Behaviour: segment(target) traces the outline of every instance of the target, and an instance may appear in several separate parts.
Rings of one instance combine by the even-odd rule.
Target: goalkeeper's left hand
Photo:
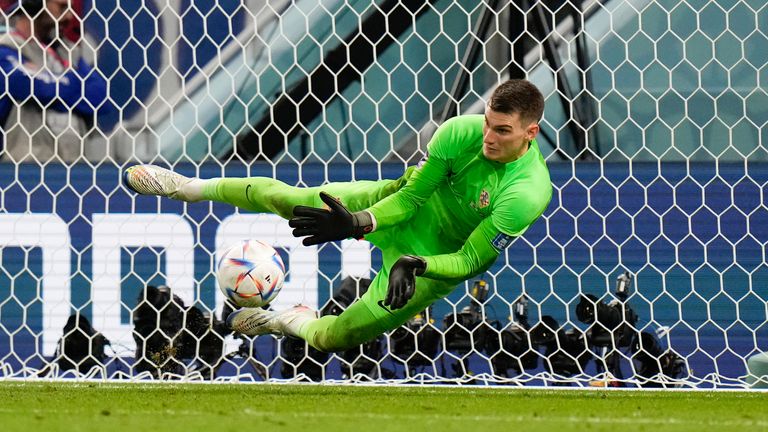
[[[402,308],[415,293],[415,276],[421,276],[426,270],[426,262],[423,258],[411,255],[404,255],[395,262],[391,269],[388,284],[388,290],[384,305],[393,310]]]
[[[303,240],[303,244],[307,246],[350,238],[361,239],[364,235],[373,231],[374,227],[373,217],[368,211],[350,212],[335,198],[324,192],[320,192],[320,197],[329,209],[321,209],[305,206],[296,206],[293,211],[294,217],[289,220],[289,226],[294,228],[293,233],[294,237],[310,236]]]

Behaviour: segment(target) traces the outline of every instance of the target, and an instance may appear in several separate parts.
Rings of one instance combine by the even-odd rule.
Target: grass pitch
[[[710,392],[590,390],[543,390],[511,388],[400,387],[382,386],[280,385],[245,384],[240,385],[107,383],[42,383],[0,382],[0,431],[106,431],[110,432],[171,431],[300,431],[304,432],[343,431],[459,431],[463,432],[588,430],[593,431],[693,431],[768,430],[768,393],[742,392]]]

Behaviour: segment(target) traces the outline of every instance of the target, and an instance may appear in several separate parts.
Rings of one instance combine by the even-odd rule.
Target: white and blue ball
[[[285,277],[285,267],[279,254],[273,247],[257,240],[244,240],[227,249],[222,255],[217,266],[216,278],[220,289],[227,299],[240,307],[260,307],[269,303],[277,296],[283,285]]]

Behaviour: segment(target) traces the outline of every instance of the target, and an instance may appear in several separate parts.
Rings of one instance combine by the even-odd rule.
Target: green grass
[[[768,430],[768,393],[730,392],[657,392],[606,390],[585,391],[543,390],[512,388],[482,388],[301,385],[270,385],[252,384],[230,385],[179,384],[46,383],[0,382],[0,430],[32,432],[53,431],[105,431],[109,432],[178,431],[300,431],[305,432],[340,431],[422,431],[426,432],[555,431],[587,430],[594,431],[741,431]]]

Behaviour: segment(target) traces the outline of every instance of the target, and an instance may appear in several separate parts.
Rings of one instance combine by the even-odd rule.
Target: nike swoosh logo
[[[251,184],[248,184],[245,189],[245,195],[246,199],[249,203],[253,204],[250,199],[249,195],[249,191],[251,187]]]
[[[384,300],[379,300],[377,303],[378,307],[379,306],[387,312],[392,315],[394,315],[394,314],[388,307],[384,305]]]

